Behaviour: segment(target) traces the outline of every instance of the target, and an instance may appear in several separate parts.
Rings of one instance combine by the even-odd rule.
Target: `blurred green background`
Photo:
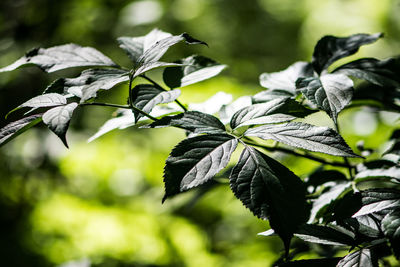
[[[0,256],[1,266],[61,266],[66,267],[115,266],[267,266],[277,260],[282,252],[282,246],[277,238],[260,237],[255,234],[268,229],[268,224],[257,219],[236,200],[223,179],[207,193],[197,190],[179,196],[161,205],[163,191],[162,176],[163,164],[173,146],[184,137],[184,132],[173,129],[114,131],[90,143],[85,142],[111,115],[114,110],[94,107],[77,111],[68,134],[70,149],[65,149],[60,141],[42,126],[30,131],[0,149]],[[220,90],[237,96],[259,93],[258,77],[263,72],[279,71],[297,60],[310,60],[314,44],[324,35],[330,34],[342,36],[362,32],[368,33],[385,32],[385,38],[374,45],[363,47],[357,57],[371,55],[380,58],[400,54],[400,0],[327,0],[323,1],[301,0],[152,0],[134,1],[110,0],[1,0],[0,5],[0,66],[8,65],[30,49],[39,46],[47,47],[67,43],[76,43],[97,48],[119,64],[129,67],[131,63],[116,43],[117,36],[142,36],[155,27],[174,34],[185,32],[208,43],[210,47],[177,45],[165,56],[169,61],[196,53],[210,57],[230,67],[219,77],[183,89],[183,102],[201,102]],[[47,84],[58,77],[78,75],[78,70],[64,71],[48,75],[35,68],[27,68],[0,75],[0,106],[1,126],[8,122],[3,119],[8,111],[42,91]],[[341,114],[344,136],[353,149],[357,140],[365,138],[366,146],[375,147],[389,135],[394,124],[393,117],[385,113],[372,113],[362,108]],[[287,163],[296,174],[303,175],[318,165],[308,161],[274,155]],[[102,95],[114,102],[124,104],[126,97],[126,88],[122,86]],[[160,80],[160,72],[155,72],[154,78]]]

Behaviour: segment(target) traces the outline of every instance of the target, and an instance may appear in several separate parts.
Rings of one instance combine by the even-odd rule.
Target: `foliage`
[[[260,235],[278,235],[285,245],[285,252],[277,265],[310,266],[324,262],[339,266],[377,266],[379,261],[392,254],[399,258],[400,199],[399,134],[396,130],[391,137],[392,146],[378,158],[366,159],[354,152],[339,132],[339,113],[356,105],[371,106],[377,110],[388,110],[399,112],[400,63],[397,58],[382,60],[367,58],[356,60],[335,68],[329,67],[336,61],[356,53],[361,46],[377,41],[383,34],[357,34],[347,37],[324,36],[315,47],[311,62],[298,62],[280,72],[260,75],[260,84],[268,89],[247,98],[251,100],[221,106],[216,115],[190,109],[178,100],[181,92],[179,88],[211,78],[219,74],[226,66],[206,57],[195,55],[170,63],[159,61],[169,48],[180,42],[208,45],[186,34],[174,35],[155,29],[145,36],[118,38],[119,44],[133,62],[133,68],[121,67],[96,49],[72,44],[32,50],[14,63],[1,69],[1,73],[34,64],[47,73],[74,67],[87,67],[78,77],[58,79],[48,86],[43,93],[20,105],[11,112],[24,108],[30,108],[20,119],[0,129],[0,146],[42,121],[68,147],[66,135],[70,121],[76,109],[87,106],[101,106],[118,108],[119,117],[109,119],[92,140],[114,129],[135,126],[142,128],[177,127],[186,130],[187,137],[171,151],[164,168],[165,200],[194,188],[207,188],[223,170],[230,168],[229,183],[233,194],[258,218],[268,221],[272,229]],[[320,162],[321,166],[302,180],[268,153],[277,151]],[[100,90],[109,90],[120,83],[128,83],[127,105],[93,102]],[[292,243],[293,236],[309,243],[321,244],[320,255],[332,255],[326,259],[293,261],[299,252],[296,242]],[[319,111],[326,113],[333,122],[335,129],[304,122],[304,118]],[[148,76],[148,72],[162,67],[165,87]],[[317,156],[316,152],[343,158],[343,162],[328,156]],[[343,249],[349,253],[341,258],[333,256]],[[236,163],[233,155],[236,150],[242,152]],[[392,98],[383,97],[390,90]]]

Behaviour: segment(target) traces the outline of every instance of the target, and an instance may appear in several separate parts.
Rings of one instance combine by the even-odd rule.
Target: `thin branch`
[[[142,75],[138,76],[145,79],[154,85],[158,88],[164,91],[168,91],[159,84],[149,77],[145,76],[147,75],[142,74]],[[185,111],[187,111],[187,109],[180,101],[176,99],[175,102]]]
[[[250,141],[250,139],[244,139],[245,143],[254,146],[259,147],[271,152],[283,152],[292,155],[305,158],[328,165],[340,167],[351,168],[356,168],[352,166],[349,166],[345,163],[333,161],[329,161],[323,158],[315,156],[309,154],[305,154],[297,152],[296,151],[285,148],[274,146],[276,147],[271,147],[263,145],[253,142]]]

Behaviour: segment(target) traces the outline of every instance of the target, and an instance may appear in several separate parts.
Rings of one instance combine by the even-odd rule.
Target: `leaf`
[[[35,114],[33,115],[32,115],[10,123],[4,127],[0,129],[0,146],[2,146],[10,141],[27,130],[35,125],[41,121],[42,121],[42,114]]]
[[[80,76],[74,79],[65,79],[65,88],[67,88],[67,92],[75,95],[81,98],[81,103],[91,98],[96,97],[98,90],[108,90],[119,84],[129,81],[129,77],[127,72],[123,70],[115,69],[90,69],[82,72]]]
[[[367,248],[363,248],[363,249],[358,250],[350,254],[349,254],[341,260],[339,262],[337,266],[338,267],[378,267],[378,260],[371,249]]]
[[[214,114],[221,110],[221,109],[224,105],[228,105],[232,100],[233,98],[231,94],[229,94],[222,92],[218,92],[212,96],[205,101],[200,103],[193,103],[189,104],[189,109],[198,111],[209,114]]]
[[[174,36],[170,36],[162,39],[153,44],[150,48],[149,48],[138,58],[137,62],[137,66],[141,66],[147,64],[151,62],[157,62],[167,51],[170,47],[182,41],[184,41],[189,44],[202,44],[207,45],[206,43],[195,39],[186,33],[182,33],[184,34]]]
[[[223,124],[228,124],[230,121],[234,113],[245,107],[252,105],[252,100],[250,96],[244,96],[240,97],[234,101],[233,102],[222,105],[218,111],[218,114],[220,119]]]
[[[49,110],[43,114],[43,121],[49,128],[52,131],[59,137],[68,149],[68,146],[66,138],[66,134],[69,124],[70,120],[75,109],[79,105],[76,103],[70,103],[70,104],[53,108]]]
[[[164,82],[168,87],[173,88],[182,87],[202,81],[213,77],[219,74],[227,66],[218,63],[211,59],[201,56],[195,55],[183,59],[178,61],[177,63],[184,65],[180,67],[169,67],[164,70],[163,74],[163,78]]]
[[[181,66],[181,64],[174,63],[156,62],[149,62],[144,64],[139,67],[134,71],[133,78],[137,77],[148,71],[159,68],[166,67],[172,67]]]
[[[317,218],[321,217],[322,216],[318,216],[320,211],[325,207],[332,203],[351,187],[351,183],[345,182],[340,182],[332,185],[328,190],[323,192],[319,197],[312,202],[312,207],[310,216],[308,222],[311,223]]]
[[[355,175],[355,181],[361,181],[368,180],[376,178],[387,178],[391,179],[392,178],[397,180],[400,181],[400,168],[396,166],[395,166],[385,169],[373,169],[365,170],[360,172]]]
[[[291,93],[287,91],[275,89],[276,90],[265,90],[258,93],[252,97],[252,101],[254,104],[258,103],[262,103],[266,102],[279,98],[290,98],[295,96]]]
[[[296,62],[283,71],[271,73],[264,73],[260,75],[260,83],[263,87],[275,90],[276,89],[282,90],[288,92],[292,95],[296,94],[295,90],[296,86],[295,84],[297,79],[303,77],[313,77],[313,72],[312,65],[307,62]]]
[[[67,100],[65,96],[55,93],[47,93],[49,94],[45,94],[34,97],[10,111],[6,116],[6,118],[11,113],[24,107],[38,108],[43,107],[50,107],[54,106],[63,105],[67,103]]]
[[[230,124],[232,129],[247,125],[252,125],[272,123],[278,123],[290,121],[296,119],[296,117],[304,117],[314,112],[306,108],[296,101],[289,98],[278,98],[265,103],[259,104],[255,104],[244,108],[236,112],[231,119]]]
[[[397,258],[400,258],[400,210],[398,207],[397,209],[389,213],[385,216],[381,222],[382,231],[387,238],[389,238],[392,249]]]
[[[373,43],[384,35],[380,33],[370,35],[368,34],[355,34],[348,37],[343,37],[343,38],[332,36],[325,36],[318,41],[314,49],[312,61],[313,66],[315,71],[319,74],[324,70],[328,68],[332,63],[340,59],[351,55],[356,53],[360,47],[360,46]]]
[[[150,113],[153,108],[157,105],[163,103],[168,103],[173,101],[178,98],[180,94],[180,90],[177,89],[169,91],[164,91],[155,86],[151,84],[140,84],[135,86],[132,90],[132,97],[131,102],[133,105],[147,113]],[[136,122],[145,115],[133,110],[133,112],[136,118]]]
[[[68,44],[47,48],[37,48],[30,51],[23,57],[17,60],[17,61],[10,65],[0,69],[0,72],[11,71],[23,66],[35,65],[42,69],[43,71],[51,73],[56,71],[74,67],[102,66],[119,67],[113,61],[94,48],[90,47],[84,47],[74,44]]]
[[[166,116],[161,119],[150,124],[149,127],[154,128],[165,127],[169,126],[178,127],[190,131],[194,133],[206,133],[210,134],[217,133],[226,133],[225,127],[218,118],[208,114],[196,111],[188,111],[186,112],[172,116]]]
[[[321,168],[318,168],[317,170],[310,174],[308,178],[305,180],[307,187],[311,186],[315,188],[323,184],[328,183],[333,181],[339,183],[343,181],[347,181],[347,179],[345,175],[341,172],[336,170],[325,170]]]
[[[351,246],[355,245],[355,238],[354,234],[347,230],[341,227],[337,226],[326,226],[310,224],[306,224],[301,226],[299,230],[295,234],[295,236],[307,242],[322,244],[326,245],[347,246]]]
[[[138,60],[144,53],[146,51],[151,47],[157,42],[168,37],[172,37],[172,34],[164,32],[158,29],[153,29],[151,32],[144,36],[138,37],[121,37],[117,38],[119,45],[127,54],[133,62],[138,62]]]
[[[351,62],[341,66],[333,71],[334,73],[338,74],[342,74],[355,77],[359,79],[365,80],[377,85],[382,86],[389,86],[396,87],[400,86],[400,63],[399,59],[390,58],[386,60],[380,60],[373,58],[363,58],[358,60]]]
[[[181,142],[173,149],[168,158],[164,170],[165,196],[164,195],[163,202],[169,197],[203,184],[211,179],[228,164],[232,153],[236,149],[238,141],[231,136],[224,134],[213,134],[211,135],[202,135],[186,139]]]
[[[362,198],[363,207],[351,217],[355,217],[384,211],[389,209],[392,210],[400,205],[400,191],[393,189],[380,189],[376,188],[374,189],[366,190],[361,192]]]
[[[300,78],[296,81],[296,87],[305,97],[319,108],[325,111],[333,120],[336,125],[338,113],[346,106],[350,103],[353,95],[353,80],[342,74],[327,74],[320,77]]]
[[[337,156],[354,157],[360,157],[355,154],[338,133],[327,127],[320,127],[304,123],[296,122],[291,123],[272,125],[265,125],[247,130],[244,134],[246,136],[255,136],[265,140],[269,139],[284,143],[288,145],[316,152],[320,152]]]
[[[305,198],[305,187],[299,177],[278,162],[260,152],[252,147],[245,145],[238,162],[233,169],[229,178],[231,189],[235,195],[243,204],[246,207],[252,211],[254,215],[262,219],[269,219],[271,228],[280,236],[284,243],[287,251],[291,238],[299,225],[303,224],[308,216],[308,209]]]

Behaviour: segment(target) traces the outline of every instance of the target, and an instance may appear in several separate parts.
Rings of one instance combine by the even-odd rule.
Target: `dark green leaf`
[[[164,91],[155,86],[151,84],[141,84],[135,86],[132,90],[132,97],[131,102],[133,105],[147,113],[150,113],[153,108],[157,105],[163,103],[167,103],[172,102],[179,97],[181,91],[177,89],[169,91]],[[136,112],[138,111],[133,111],[136,118],[136,123],[141,117],[145,116],[143,114]]]
[[[165,194],[163,201],[167,198],[205,183],[211,179],[228,164],[232,153],[236,148],[238,140],[231,136],[223,134],[214,134],[210,135],[202,135],[186,139],[179,143],[172,151],[167,159],[164,171]]]
[[[295,83],[298,78],[303,77],[313,77],[313,70],[311,64],[307,62],[297,62],[282,71],[273,73],[264,73],[260,75],[260,83],[263,87],[275,90],[276,89],[282,90],[288,92],[292,95],[294,95],[297,93],[295,91],[296,87]]]
[[[54,132],[63,142],[68,149],[68,146],[66,138],[66,134],[72,115],[74,111],[78,105],[77,103],[70,103],[70,104],[53,108],[44,113],[42,118],[44,123],[48,126],[50,130]]]
[[[355,243],[354,234],[351,232],[341,227],[337,226],[327,226],[308,224],[304,224],[306,225],[301,226],[297,232],[296,230],[295,236],[296,236],[307,242],[322,244],[326,245],[349,246],[353,246]]]
[[[354,93],[353,97],[353,101],[360,100],[363,104],[363,102],[372,103],[376,106],[382,110],[386,110],[400,112],[400,90],[394,87],[386,86],[382,87],[377,85],[365,82],[367,83],[362,83],[356,87]]]
[[[395,239],[400,241],[400,210],[398,209],[397,209],[387,214],[383,219],[381,223],[383,232],[387,237],[391,239]]]
[[[304,117],[314,112],[306,108],[296,101],[292,99],[288,98],[278,98],[265,103],[259,104],[255,104],[244,108],[236,112],[231,119],[230,124],[232,129],[247,125],[252,125],[272,123],[278,123],[290,121],[296,119],[296,117]]]
[[[355,218],[347,218],[340,223],[344,224],[347,228],[348,227],[359,236],[360,234],[365,236],[369,238],[377,238],[382,237],[381,231],[380,228],[380,222],[377,221],[379,220],[373,217],[375,216],[369,215],[362,215],[364,216],[359,216]]]
[[[42,121],[42,114],[36,114],[21,119],[17,121],[11,123],[0,129],[0,146],[1,146],[7,143],[19,135],[35,125],[41,121]]]
[[[400,211],[399,206],[397,209],[387,214],[383,219],[381,223],[382,227],[382,230],[386,237],[389,238],[392,249],[397,258],[400,258]]]
[[[75,67],[102,66],[106,66],[119,67],[113,61],[94,48],[88,47],[84,47],[74,44],[66,44],[45,49],[41,48],[33,49],[24,56],[12,64],[6,67],[0,69],[0,72],[11,71],[23,66],[32,65],[36,65],[44,71],[49,73],[64,69]]]
[[[120,46],[123,50],[125,50],[133,62],[138,62],[138,60],[144,53],[146,51],[151,47],[157,42],[168,37],[173,36],[169,33],[164,32],[158,29],[153,29],[151,32],[144,36],[138,37],[120,37],[117,39]]]
[[[327,112],[330,117],[337,123],[337,117],[339,112],[350,103],[353,95],[353,80],[342,74],[327,74],[320,77],[300,78],[296,81],[296,87],[305,97],[319,108]]]
[[[247,130],[244,135],[247,136],[255,136],[265,140],[269,139],[284,143],[288,145],[316,152],[320,152],[337,156],[356,157],[360,157],[355,154],[338,133],[327,127],[320,127],[304,123],[294,122],[293,123],[265,125]]]
[[[222,133],[226,132],[225,127],[218,118],[208,114],[196,111],[188,111],[186,112],[172,116],[166,116],[161,119],[150,124],[149,127],[154,128],[164,127],[171,126],[178,127],[190,131],[194,133],[206,133],[210,134],[215,133]]]
[[[183,59],[177,62],[178,63],[184,65],[180,67],[169,67],[164,70],[163,75],[163,79],[166,85],[171,88],[183,87],[192,84],[211,78],[219,74],[227,66],[218,63],[211,59],[201,56],[195,55]]]
[[[349,63],[342,66],[333,71],[336,73],[343,74],[355,77],[359,79],[365,80],[380,86],[391,86],[396,87],[400,86],[400,63],[399,59],[392,58],[385,60],[380,60],[373,58],[364,58]]]
[[[349,56],[356,53],[360,47],[360,46],[372,43],[374,42],[383,36],[381,33],[380,33],[370,35],[368,34],[357,34],[342,38],[333,36],[325,36],[319,40],[316,46],[315,46],[312,60],[312,64],[315,71],[319,74],[324,70],[328,68],[331,64],[339,59]]]
[[[50,107],[55,106],[64,105],[68,102],[65,96],[55,93],[47,93],[49,94],[45,94],[37,96],[27,101],[9,112],[6,117],[11,113],[15,111],[24,107],[38,108],[43,107]]]
[[[392,210],[400,205],[400,191],[393,189],[387,189],[381,188],[383,189],[375,188],[377,189],[372,189],[361,192],[363,206],[357,213],[352,216],[355,217],[374,213],[384,211],[389,209]]]
[[[371,249],[367,248],[363,248],[363,249],[358,250],[350,254],[349,254],[341,260],[339,262],[337,266],[338,267],[379,267],[378,260]]]
[[[322,209],[330,204],[334,201],[351,187],[351,183],[344,181],[332,185],[332,186],[328,187],[329,189],[325,191],[316,199],[312,202],[312,207],[310,216],[309,221],[310,223],[314,221],[315,219],[320,217],[319,213]],[[331,184],[334,182],[330,182]]]
[[[229,178],[232,191],[239,200],[258,217],[264,219],[269,219],[271,228],[280,236],[284,243],[286,249],[288,249],[291,238],[299,225],[303,224],[308,216],[308,209],[305,198],[305,189],[303,184],[299,177],[278,162],[251,147],[245,145],[244,149],[237,164],[234,168]]]

